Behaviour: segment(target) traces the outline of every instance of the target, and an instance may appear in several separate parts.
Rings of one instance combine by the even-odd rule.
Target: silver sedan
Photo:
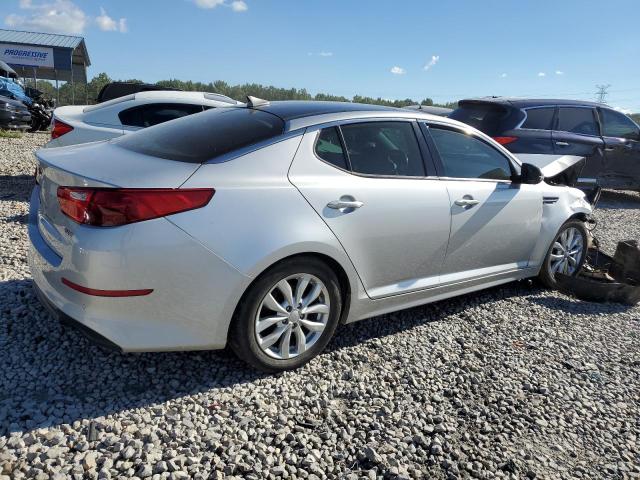
[[[581,190],[545,183],[538,168],[521,162],[489,137],[456,121],[419,112],[347,103],[315,102],[267,102],[250,99],[246,107],[213,110],[172,121],[112,141],[38,151],[37,185],[31,197],[29,260],[39,298],[62,320],[74,324],[97,341],[125,352],[218,349],[228,346],[253,366],[270,372],[299,367],[324,349],[338,325],[537,275],[552,287],[556,273],[575,274],[583,263],[588,242],[584,222],[591,209]]]

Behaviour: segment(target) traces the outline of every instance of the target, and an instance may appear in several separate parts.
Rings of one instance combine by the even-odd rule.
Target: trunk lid
[[[52,249],[61,257],[68,253],[75,233],[78,228],[96,228],[81,226],[62,213],[57,196],[57,188],[63,186],[142,188],[178,188],[198,169],[199,164],[177,162],[134,153],[107,142],[101,142],[53,149],[41,149],[36,152],[39,170],[38,179],[40,186],[38,216],[38,227],[42,236]]]

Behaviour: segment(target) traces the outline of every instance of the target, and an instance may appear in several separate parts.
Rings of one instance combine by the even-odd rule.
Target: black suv
[[[570,100],[542,100],[489,97],[459,101],[459,107],[449,117],[466,123],[491,136],[513,153],[566,154],[586,157],[586,164],[581,173],[582,178],[596,179],[602,188],[640,190],[640,128],[627,116],[600,103]]]

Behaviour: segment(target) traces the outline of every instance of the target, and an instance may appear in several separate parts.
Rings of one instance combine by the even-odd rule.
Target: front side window
[[[557,130],[574,133],[588,135],[598,135],[598,130],[593,110],[592,108],[570,107],[560,107],[558,114],[558,123]]]
[[[474,137],[461,132],[440,128],[430,127],[429,131],[438,151],[444,170],[444,177],[480,179],[511,180],[512,173],[509,160],[500,152],[486,143]]]
[[[631,140],[640,140],[640,131],[637,125],[629,118],[625,115],[621,113],[606,109],[601,109],[600,111],[602,116],[603,128],[603,135],[608,137],[623,138]]]
[[[119,113],[119,119],[123,125],[145,128],[159,124],[171,120],[204,111],[201,105],[181,104],[176,104],[170,103],[168,104],[152,104],[142,105],[130,108]]]
[[[543,108],[531,108],[526,110],[526,118],[521,127],[522,129],[552,130],[552,122],[555,110],[555,107],[545,107]]]
[[[333,165],[343,169],[347,169],[347,164],[346,159],[340,139],[337,127],[332,127],[321,130],[315,146],[316,155],[323,160]]]
[[[347,124],[341,127],[352,171],[356,173],[384,176],[425,176],[425,169],[418,142],[412,124],[408,122],[395,122],[378,122]]]

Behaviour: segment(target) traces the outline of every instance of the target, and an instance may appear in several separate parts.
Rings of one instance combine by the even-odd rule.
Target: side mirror
[[[516,179],[516,183],[527,184],[538,184],[543,181],[544,177],[541,171],[537,166],[527,163],[523,163],[521,167],[521,171],[520,175]]]

